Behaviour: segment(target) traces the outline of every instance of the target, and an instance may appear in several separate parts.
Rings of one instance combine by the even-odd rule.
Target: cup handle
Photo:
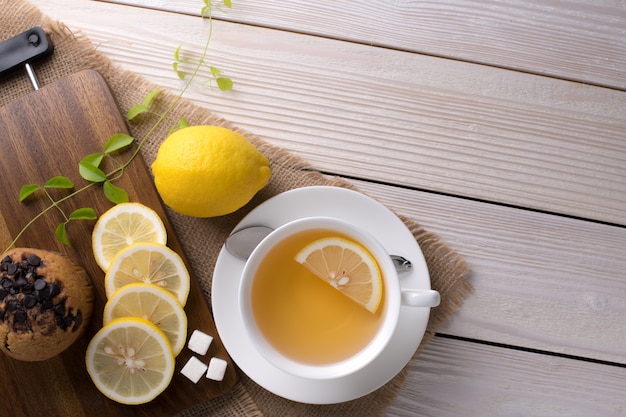
[[[401,303],[403,306],[418,307],[435,307],[439,305],[441,298],[439,293],[435,290],[425,290],[407,289],[403,289],[401,293]]]

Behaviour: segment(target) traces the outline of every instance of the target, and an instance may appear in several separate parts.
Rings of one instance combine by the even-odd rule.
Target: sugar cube
[[[207,369],[207,365],[193,355],[184,366],[181,371],[181,375],[182,374],[195,383],[197,383],[200,379]]]
[[[212,342],[213,337],[199,330],[194,330],[188,342],[188,348],[194,352],[200,355],[205,355],[207,352]]]
[[[227,366],[227,362],[224,360],[216,357],[212,357],[209,363],[207,372],[206,377],[213,380],[218,381],[222,381],[224,377]]]

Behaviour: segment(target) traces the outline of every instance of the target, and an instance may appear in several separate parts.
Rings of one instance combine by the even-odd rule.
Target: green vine
[[[156,121],[140,141],[127,134],[119,133],[112,135],[103,146],[102,151],[85,156],[79,163],[78,172],[87,184],[58,199],[54,198],[48,190],[57,189],[73,190],[75,186],[72,180],[66,176],[57,175],[47,180],[43,185],[35,184],[27,184],[22,186],[19,192],[19,201],[23,202],[35,194],[43,193],[51,203],[27,223],[10,243],[5,252],[14,246],[23,234],[39,219],[54,208],[61,213],[63,220],[54,231],[58,240],[67,246],[71,246],[67,233],[67,226],[71,221],[84,220],[95,220],[99,217],[93,208],[85,207],[77,209],[68,214],[62,207],[62,203],[95,186],[101,185],[105,197],[114,204],[130,201],[127,192],[113,183],[122,177],[126,168],[135,160],[144,144],[164,122],[177,105],[194,81],[202,67],[207,67],[220,90],[225,91],[232,89],[233,83],[231,79],[222,75],[220,70],[206,62],[213,31],[213,21],[212,12],[214,8],[226,7],[230,9],[232,5],[230,0],[223,0],[216,2],[209,0],[203,0],[204,5],[201,11],[201,16],[209,21],[209,32],[200,57],[196,62],[181,58],[181,45],[175,50],[173,68],[177,76],[182,80],[187,79],[178,95],[161,114],[153,110],[155,102],[162,90],[156,89],[148,93],[142,102],[131,107],[127,113],[126,118],[131,121],[144,114],[156,117]],[[138,142],[132,154],[123,162],[117,160],[118,153]],[[179,69],[181,63],[194,64],[193,69],[189,75]],[[114,168],[105,173],[102,167],[105,161],[111,161]],[[178,129],[188,126],[188,122],[183,118],[176,123]]]

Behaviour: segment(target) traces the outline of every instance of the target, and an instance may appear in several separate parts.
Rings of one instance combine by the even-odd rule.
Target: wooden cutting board
[[[93,281],[96,297],[93,316],[87,333],[68,350],[59,356],[44,362],[21,362],[13,360],[0,353],[0,385],[2,389],[0,404],[0,416],[25,417],[40,416],[169,416],[224,393],[235,385],[237,377],[235,368],[218,336],[212,316],[198,283],[193,276],[189,298],[185,309],[189,320],[188,337],[195,328],[214,336],[214,340],[207,355],[199,358],[206,362],[214,356],[228,360],[227,374],[221,383],[204,378],[195,385],[178,372],[193,353],[185,347],[177,359],[175,376],[167,390],[151,403],[138,406],[126,406],[111,401],[97,391],[85,370],[84,355],[89,340],[102,325],[102,311],[106,299],[103,284],[104,275],[93,258],[91,247],[91,234],[95,221],[73,221],[67,226],[72,248],[67,248],[56,239],[53,231],[63,219],[58,211],[51,210],[20,237],[16,245],[60,251],[67,254],[83,265]],[[28,221],[50,203],[45,197],[33,195],[24,203],[20,203],[18,195],[22,185],[32,183],[43,185],[46,180],[57,175],[68,176],[78,188],[85,184],[78,173],[78,163],[85,155],[102,151],[103,145],[112,134],[129,132],[104,79],[96,71],[83,71],[44,87],[0,109],[0,234],[1,252]],[[157,211],[163,219],[168,232],[168,245],[186,260],[154,187],[145,163],[139,158],[130,165],[122,179],[115,183],[128,192],[131,201],[141,202]],[[99,215],[112,206],[98,185],[62,205],[67,214],[80,207],[92,207]],[[54,190],[56,195],[66,195],[66,190]]]

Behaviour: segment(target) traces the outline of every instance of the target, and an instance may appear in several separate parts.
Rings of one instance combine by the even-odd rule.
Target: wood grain
[[[226,94],[197,84],[187,97],[271,142],[299,154],[323,171],[344,175],[621,224],[626,224],[626,156],[622,139],[626,131],[626,99],[623,92],[461,62],[217,21],[209,61],[235,80],[235,90]],[[197,17],[99,3],[63,2],[59,0],[39,1],[52,16],[68,16],[63,22],[86,33],[114,62],[143,75],[161,86],[177,91],[181,83],[170,71],[173,51],[182,43],[185,51],[201,51],[209,27]]]
[[[567,358],[451,340],[436,337],[410,365],[409,377],[398,400],[388,411],[387,417],[420,417],[424,416],[455,417],[548,416],[555,417],[585,417],[592,416],[615,417],[623,416],[626,411],[623,395],[626,384],[626,368],[592,363]]]
[[[247,0],[233,1],[232,9],[215,9],[215,15],[220,19],[372,45],[494,66],[626,90],[626,44],[623,40],[626,27],[626,9],[623,1],[569,0],[562,1],[550,0],[478,0],[432,1],[374,1],[360,0],[343,3],[327,1],[300,1],[296,2]],[[197,0],[164,0],[157,2],[145,0],[107,0],[113,2],[136,5],[198,15],[202,5]]]
[[[87,374],[84,363],[85,348],[90,338],[102,325],[102,311],[106,299],[103,280],[104,275],[94,260],[91,249],[92,221],[72,222],[67,228],[73,247],[67,248],[55,239],[54,230],[63,217],[54,209],[40,219],[19,238],[17,246],[36,247],[65,253],[78,261],[91,277],[96,293],[93,318],[86,335],[61,355],[43,363],[26,363],[10,360],[2,354],[0,361],[3,385],[13,391],[10,401],[0,401],[0,415],[27,417],[39,415],[44,404],[47,415],[66,415],[67,410],[74,410],[72,416],[151,416],[156,410],[173,414],[220,394],[231,388],[237,379],[235,369],[219,339],[211,314],[197,281],[193,277],[190,294],[185,309],[188,317],[190,330],[199,329],[216,337],[207,355],[220,357],[230,362],[224,382],[203,381],[195,385],[178,373],[192,353],[186,348],[177,358],[175,376],[168,389],[153,402],[139,407],[124,406],[107,399],[97,391]],[[21,186],[28,183],[42,184],[55,175],[68,175],[80,189],[85,183],[78,175],[78,162],[86,155],[101,151],[106,140],[115,133],[127,133],[125,124],[103,79],[95,71],[84,71],[44,87],[0,109],[0,138],[4,157],[0,159],[0,186],[6,193],[0,204],[5,231],[0,237],[0,242],[5,248],[26,223],[50,203],[44,198],[30,198],[23,204],[19,202],[17,195]],[[139,159],[128,167],[123,178],[116,184],[128,192],[132,201],[138,201],[155,209],[164,220],[168,233],[168,245],[185,258],[151,181],[144,163]],[[95,187],[62,204],[67,214],[80,207],[92,207],[99,215],[112,206],[99,188]],[[56,394],[51,395],[50,386]]]

